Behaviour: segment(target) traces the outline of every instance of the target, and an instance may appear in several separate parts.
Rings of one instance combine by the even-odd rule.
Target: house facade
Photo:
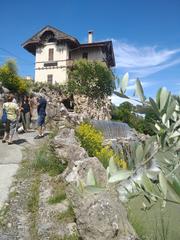
[[[68,68],[72,65],[75,60],[79,59],[84,58],[91,61],[94,60],[98,60],[106,63],[108,67],[115,67],[115,62],[113,48],[111,41],[93,42],[93,33],[91,30],[88,34],[88,43],[80,44],[76,38],[69,35],[55,28],[50,26],[46,26],[32,37],[21,45],[29,52],[35,56],[35,81],[53,84],[57,83],[64,84],[68,79]]]

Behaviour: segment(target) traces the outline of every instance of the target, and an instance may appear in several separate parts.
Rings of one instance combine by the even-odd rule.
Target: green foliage
[[[158,91],[155,99],[149,98],[149,100],[145,98],[142,86],[139,80],[136,81],[136,93],[143,105],[150,109],[153,114],[154,120],[152,127],[154,133],[154,137],[147,139],[143,145],[139,144],[134,144],[131,149],[129,156],[128,162],[134,163],[134,170],[131,175],[131,191],[128,191],[129,197],[133,197],[142,194],[151,206],[158,200],[162,201],[162,205],[164,208],[167,201],[179,205],[180,203],[180,181],[179,177],[180,161],[180,98],[177,96],[173,96],[166,88],[162,88]],[[121,87],[120,92],[124,93],[126,89]],[[117,177],[115,181],[120,181],[122,180]],[[144,206],[147,210],[150,207]],[[125,98],[129,98],[127,95]]]
[[[116,154],[114,152],[109,146],[104,146],[106,147],[102,147],[101,150],[96,152],[96,156],[102,163],[105,168],[107,168],[109,165],[109,160],[113,157],[114,160],[117,165],[122,168],[126,169],[127,167],[127,165],[125,161],[123,160]]]
[[[45,143],[37,150],[36,154],[35,159],[32,163],[33,167],[37,170],[44,172],[48,172],[51,175],[57,175],[61,173],[65,170],[66,166],[66,164],[62,164],[60,160],[59,160],[51,147],[48,142],[46,143]]]
[[[118,121],[120,121],[126,123],[132,128],[136,129],[138,132],[146,134],[153,135],[154,133],[152,129],[151,130],[151,125],[155,118],[155,117],[151,110],[147,109],[149,110],[145,113],[145,118],[139,115],[139,106],[137,107],[133,106],[132,104],[128,102],[124,102],[117,107],[118,106],[113,106],[112,111],[112,119]],[[142,109],[140,113],[144,113],[145,109],[143,112]]]
[[[31,82],[31,83],[30,87],[31,91],[35,92],[39,92],[42,88],[48,88],[50,90],[54,90],[60,93],[68,94],[67,85],[64,84],[62,85],[58,83],[52,84],[41,82]]]
[[[103,137],[102,133],[94,128],[93,127],[93,126],[87,123],[84,123],[82,124],[76,128],[76,135],[80,140],[82,147],[84,147],[88,153],[90,157],[95,156],[96,156],[96,152],[101,150],[103,141]]]
[[[63,222],[67,223],[69,222],[73,222],[75,220],[75,216],[73,208],[71,204],[70,204],[68,208],[65,212],[59,213],[57,215],[57,220]]]
[[[57,235],[52,235],[50,238],[50,240],[77,240],[81,239],[79,238],[77,233],[74,233],[70,235],[64,235],[64,237],[61,237]]]
[[[29,196],[27,204],[28,211],[33,214],[35,214],[38,210],[39,204],[38,206],[39,202],[39,192],[40,180],[39,176],[35,176],[34,180],[31,187],[29,194]]]
[[[79,60],[75,62],[72,68],[69,72],[68,90],[70,93],[77,94],[83,94],[90,97],[95,98],[99,97],[110,96],[112,93],[114,89],[114,82],[115,78],[112,72],[106,65],[107,64],[97,61],[88,61],[84,59],[83,60]]]
[[[5,63],[5,64],[0,67],[0,82],[2,82],[3,86],[7,88],[11,91],[15,93],[20,93],[20,94],[24,93],[28,91],[28,86],[26,80],[25,80],[19,76],[18,77],[17,71],[17,67],[15,61],[11,60],[10,60]]]
[[[116,162],[120,167],[124,168],[128,167],[127,166],[126,162],[116,155],[112,149],[108,146],[104,147],[103,144],[103,138],[104,140],[102,133],[98,130],[95,129],[92,125],[87,123],[84,123],[82,124],[76,128],[76,134],[77,136],[80,140],[82,147],[84,147],[88,153],[91,157],[95,156],[96,157],[100,160],[105,168],[107,168],[108,167],[110,158],[113,157]]]
[[[59,203],[66,199],[66,193],[64,192],[56,192],[55,194],[48,199],[48,203],[50,204],[54,204]]]
[[[30,190],[28,194],[27,206],[27,210],[29,213],[30,226],[29,229],[32,239],[37,239],[38,232],[37,229],[37,223],[36,221],[38,213],[39,205],[39,194],[40,180],[40,176],[37,174],[35,174],[32,182]]]

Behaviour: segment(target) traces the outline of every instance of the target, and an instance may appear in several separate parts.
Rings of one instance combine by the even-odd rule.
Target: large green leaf
[[[173,187],[176,193],[180,196],[180,179],[177,178],[177,176],[173,175],[172,178],[173,181],[172,182]]]
[[[117,173],[118,169],[113,157],[111,157],[109,161],[109,171],[110,175],[115,175],[113,174]]]
[[[175,132],[171,134],[169,138],[172,139],[170,138],[175,138],[180,136],[180,131],[175,131]]]
[[[136,149],[136,158],[137,162],[141,162],[143,159],[144,153],[143,149],[142,144],[139,144]]]
[[[124,98],[129,99],[129,97],[122,93],[120,93],[116,91],[112,92],[119,97],[120,97]]]
[[[97,193],[101,192],[105,190],[105,188],[93,186],[86,186],[85,189],[87,192],[92,193]]]
[[[160,107],[160,96],[162,88],[160,88],[157,93],[156,96],[156,102],[159,109]]]
[[[172,100],[167,109],[166,114],[166,121],[170,119],[172,115],[175,110],[176,105],[176,101]]]
[[[175,130],[177,127],[177,129],[180,128],[180,118],[173,126],[173,130]]]
[[[121,81],[120,90],[122,93],[125,93],[128,85],[129,75],[128,73],[125,73]]]
[[[150,137],[145,141],[144,152],[144,156],[151,150],[149,149],[153,149],[154,145],[155,140],[156,142],[156,136],[152,136]]]
[[[140,99],[143,103],[145,100],[144,92],[140,81],[138,78],[136,81],[135,90],[136,94]]]
[[[149,98],[150,103],[152,108],[154,112],[158,118],[160,117],[160,113],[157,105],[155,101],[151,98]]]
[[[109,178],[108,182],[111,183],[119,182],[126,179],[130,177],[132,173],[132,171],[124,170],[119,170],[118,172]]]
[[[146,191],[152,194],[155,194],[156,196],[157,192],[156,189],[154,185],[150,179],[144,174],[141,179],[141,181]]]
[[[87,174],[86,185],[89,186],[95,186],[96,185],[96,181],[93,173],[92,168],[90,168]]]
[[[173,200],[180,204],[180,196],[177,192],[175,186],[174,188],[173,184],[171,184],[168,180],[167,182],[167,186],[169,195],[170,195]]]
[[[167,189],[168,185],[167,187],[167,181],[165,177],[161,171],[159,174],[159,181],[161,189],[162,193],[163,191],[164,197],[166,200],[167,193]]]
[[[162,88],[160,94],[160,110],[162,111],[164,108],[168,100],[169,96],[170,93],[168,92],[166,88]]]

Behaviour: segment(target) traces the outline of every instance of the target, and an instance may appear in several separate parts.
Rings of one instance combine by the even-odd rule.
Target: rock
[[[65,129],[61,129],[60,133],[55,137],[52,143],[52,145],[58,155],[61,159],[65,159],[66,161],[70,163],[87,157],[88,156],[85,150],[81,147],[80,146],[75,137],[74,131],[73,129],[63,128]]]
[[[70,237],[74,232],[77,232],[76,223],[74,222],[66,222],[58,220],[58,215],[63,213],[67,211],[69,208],[69,202],[67,199],[61,202],[62,203],[50,204],[48,202],[49,198],[52,197],[52,193],[53,189],[52,184],[52,177],[49,176],[45,174],[41,176],[41,180],[39,198],[39,207],[38,212],[37,221],[38,239],[52,239],[52,235],[58,237],[58,239],[63,239],[66,235],[66,237]]]
[[[127,218],[127,214],[124,207],[119,200],[116,191],[113,190],[101,191],[97,193],[92,193],[80,195],[70,186],[67,191],[67,194],[73,205],[74,210],[76,217],[76,222],[78,230],[82,239],[85,240],[129,240],[133,240],[138,239],[136,233],[132,227],[129,223]]]
[[[83,114],[87,116],[91,119],[102,120],[110,120],[111,118],[111,112],[112,106],[111,101],[108,97],[93,99],[84,95],[74,95],[74,106],[75,104],[74,110],[76,113]]]
[[[85,181],[89,170],[91,168],[95,177],[98,186],[105,186],[107,182],[107,174],[105,169],[99,160],[95,157],[89,157],[78,161],[74,162],[74,164],[68,172],[68,174],[66,170],[63,175],[66,181],[66,182],[70,183],[75,182],[75,183],[79,181],[80,179]]]

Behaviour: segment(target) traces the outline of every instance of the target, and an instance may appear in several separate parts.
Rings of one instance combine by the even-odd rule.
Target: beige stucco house
[[[85,58],[89,60],[98,60],[102,61],[106,63],[108,67],[115,67],[115,62],[113,48],[111,41],[93,42],[93,31],[88,32],[88,43],[80,44],[76,38],[69,35],[55,28],[50,26],[46,26],[32,37],[21,45],[29,52],[35,56],[35,82],[47,82],[52,84],[57,83],[64,84],[67,80],[67,70],[69,66],[71,66],[74,60],[82,58]]]

